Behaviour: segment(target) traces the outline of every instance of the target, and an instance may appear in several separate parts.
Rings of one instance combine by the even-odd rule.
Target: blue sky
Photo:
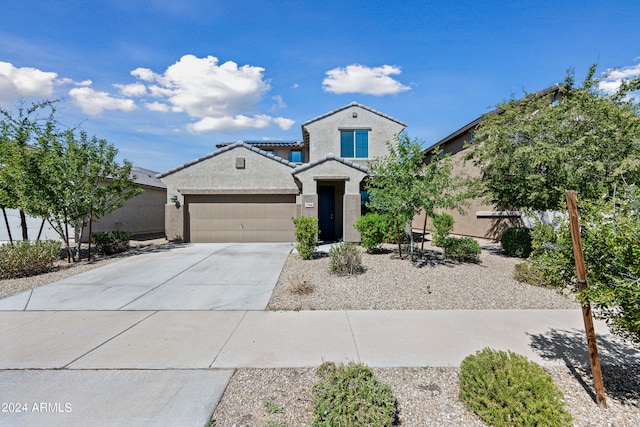
[[[3,9],[0,19],[0,105],[11,110],[18,100],[60,99],[58,119],[68,127],[79,126],[118,147],[121,156],[140,166],[161,172],[215,150],[216,143],[240,140],[299,140],[302,122],[355,101],[384,112],[408,124],[407,133],[430,145],[507,99],[563,81],[567,68],[574,67],[579,81],[592,63],[599,63],[599,73],[618,67],[620,77],[640,76],[640,1],[458,1],[454,2],[373,0],[309,1],[103,0],[99,2],[20,0]]]

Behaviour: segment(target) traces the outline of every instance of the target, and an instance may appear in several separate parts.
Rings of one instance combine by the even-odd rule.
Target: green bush
[[[487,348],[465,358],[461,364],[459,373],[460,387],[460,399],[486,423],[497,427],[506,426],[570,426],[572,418],[570,413],[565,410],[563,404],[563,394],[557,387],[550,376],[539,366],[525,357],[511,352],[495,351]]]
[[[468,237],[463,237],[459,238],[453,237],[446,237],[443,242],[444,252],[445,258],[463,262],[478,262],[481,251],[480,245],[475,239]]]
[[[361,240],[361,245],[369,252],[371,252],[378,248],[387,238],[389,234],[389,220],[387,216],[376,213],[369,213],[358,218],[354,226],[360,234]]]
[[[514,227],[505,229],[501,236],[501,244],[504,251],[507,256],[524,258],[528,258],[532,251],[532,243],[531,230],[520,227]]]
[[[308,260],[312,258],[318,243],[319,228],[318,225],[318,218],[302,216],[293,219],[295,226],[295,236],[297,244],[296,248],[299,254],[303,259]]]
[[[340,243],[331,247],[329,252],[330,262],[330,273],[341,276],[361,273],[363,270],[361,253],[357,245],[347,242],[340,242]]]
[[[0,279],[6,279],[30,276],[44,273],[52,270],[56,260],[60,258],[60,242],[56,241],[38,241],[34,242],[24,241],[20,241],[12,245],[8,244],[0,245]]]
[[[450,214],[444,213],[434,214],[432,218],[434,229],[435,227],[435,232],[433,236],[433,245],[443,247],[445,240],[453,229],[454,223],[454,218]]]
[[[534,286],[538,286],[545,287],[550,286],[544,275],[536,264],[529,262],[524,262],[515,265],[515,273],[514,275],[516,280],[522,283],[526,283]]]
[[[109,231],[105,232],[98,232],[92,233],[92,241],[94,242],[96,251],[101,254],[110,255],[125,252],[129,249],[129,244],[131,236],[130,232],[120,231]]]
[[[371,369],[365,365],[352,363],[338,366],[330,362],[325,362],[317,369],[316,374],[321,379],[313,386],[314,403],[314,418],[311,425],[318,427],[355,426],[386,427],[394,425],[397,421],[397,401],[388,385],[381,382],[377,379]]]

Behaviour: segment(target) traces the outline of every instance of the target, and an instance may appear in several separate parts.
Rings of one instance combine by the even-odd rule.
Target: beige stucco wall
[[[245,194],[249,192],[256,194],[275,194],[282,192],[297,194],[299,190],[291,174],[292,168],[285,164],[277,162],[245,147],[235,147],[160,178],[167,186],[165,213],[165,225],[167,238],[173,240],[181,240],[185,237],[184,223],[184,194],[205,194],[218,191],[222,191],[231,194]],[[236,168],[237,159],[244,159],[244,169]],[[177,197],[177,203],[171,201],[172,196]]]
[[[303,186],[302,205],[302,215],[318,217],[318,204],[317,185],[331,185],[336,187],[336,195],[342,195],[342,199],[336,201],[336,210],[338,214],[336,221],[336,227],[342,229],[343,240],[350,242],[360,242],[360,236],[354,226],[356,220],[360,217],[361,209],[360,183],[368,174],[336,160],[328,160],[313,167],[297,173],[296,176]],[[305,207],[305,202],[314,204],[309,207]],[[342,187],[341,183],[344,183],[344,193]]]
[[[129,232],[133,235],[139,235],[163,233],[165,225],[165,212],[166,190],[161,188],[141,186],[142,192],[133,198],[126,201],[124,206],[109,214],[93,222],[92,232],[113,231],[125,231]],[[84,231],[88,232],[88,228]]]
[[[317,189],[316,182],[319,180],[345,180],[345,194],[355,194],[359,195],[360,187],[360,182],[368,175],[364,172],[344,164],[336,160],[328,160],[313,167],[297,173],[295,175],[302,184],[303,188],[303,194],[316,194]]]
[[[457,210],[443,210],[453,216],[455,222],[453,232],[454,234],[498,240],[505,228],[517,226],[521,226],[522,222],[519,217],[485,216],[486,213],[497,212],[496,207],[480,199],[471,199],[468,206],[464,208],[466,215],[459,214]],[[453,166],[452,175],[457,176],[464,175],[475,178],[481,178],[481,170],[470,161],[463,160],[465,155],[464,144],[470,140],[472,129],[449,141],[442,147],[445,152],[451,154]],[[424,215],[417,215],[414,219],[412,225],[415,231],[422,230],[424,223]],[[428,228],[432,227],[431,221],[428,219]],[[478,213],[484,214],[479,217]]]
[[[395,136],[405,129],[403,125],[362,107],[354,105],[303,126],[309,134],[309,162],[323,158],[326,154],[332,153],[340,157],[340,130],[348,130],[365,129],[370,130],[369,137],[368,159],[350,159],[366,166],[367,160],[386,155],[388,151],[386,141],[393,143]],[[353,117],[355,112],[357,117]]]

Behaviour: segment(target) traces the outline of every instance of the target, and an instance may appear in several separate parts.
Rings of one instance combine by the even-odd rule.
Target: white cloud
[[[10,104],[16,101],[20,97],[28,97],[35,96],[43,98],[50,98],[53,94],[53,87],[57,77],[57,73],[42,71],[38,69],[29,67],[16,67],[10,63],[0,61],[0,103],[5,103]]]
[[[146,95],[147,91],[145,85],[141,83],[134,83],[126,85],[118,84],[114,84],[114,87],[118,88],[121,94],[128,97],[138,97]]]
[[[616,69],[610,69],[605,72],[603,80],[599,83],[599,89],[606,93],[611,94],[615,93],[619,88],[622,82],[621,81],[634,79],[640,77],[640,63],[635,65]]]
[[[328,92],[339,94],[350,93],[360,93],[373,95],[377,96],[395,94],[409,90],[411,88],[390,77],[394,75],[398,75],[402,72],[399,67],[387,65],[372,68],[357,64],[353,64],[342,68],[336,68],[326,72],[326,77],[323,81],[323,89]]]
[[[159,102],[152,102],[150,103],[146,103],[145,106],[148,110],[158,112],[168,112],[171,108],[166,104]]]
[[[234,62],[228,61],[220,64],[218,58],[211,56],[200,58],[193,55],[184,55],[181,59],[166,69],[164,73],[158,74],[147,68],[138,68],[132,71],[132,75],[147,83],[149,96],[160,100],[155,103],[146,104],[147,108],[157,111],[183,112],[198,120],[187,127],[194,132],[233,131],[244,129],[262,129],[274,123],[283,128],[291,126],[286,119],[251,113],[256,105],[271,88],[263,77],[264,68],[249,65],[239,66]],[[274,97],[278,106],[285,105],[281,98]]]
[[[194,123],[190,124],[187,128],[194,132],[205,132],[222,131],[227,132],[251,129],[263,129],[268,127],[274,123],[284,130],[288,130],[295,122],[293,120],[279,117],[275,118],[265,115],[257,115],[250,117],[242,114],[240,115],[232,116],[206,117]]]
[[[70,90],[69,93],[79,107],[87,114],[95,116],[99,116],[106,110],[118,110],[128,112],[135,110],[136,106],[133,100],[113,97],[106,92],[96,91],[89,87],[78,87]]]

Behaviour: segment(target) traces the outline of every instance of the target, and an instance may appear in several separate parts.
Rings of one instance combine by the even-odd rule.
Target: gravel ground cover
[[[502,256],[499,244],[481,240],[482,252],[480,264],[458,264],[444,260],[442,250],[427,243],[425,259],[416,261],[400,260],[392,245],[387,245],[380,254],[362,254],[365,273],[356,276],[340,277],[329,274],[329,258],[322,254],[307,262],[294,253],[289,256],[268,306],[272,310],[338,309],[343,310],[396,309],[554,309],[580,308],[574,300],[553,290],[522,284],[513,279],[514,265],[523,260]],[[312,388],[315,381],[314,368],[299,369],[240,369],[236,371],[212,417],[215,426],[308,426],[313,415]],[[373,369],[377,376],[391,387],[398,401],[400,426],[485,426],[475,414],[467,410],[458,398],[458,368],[423,367],[415,368]],[[567,408],[573,415],[573,426],[635,427],[640,425],[640,366],[603,366],[609,409],[601,409],[595,403],[590,370],[568,361],[569,367],[545,368],[564,394]],[[292,288],[310,289],[308,293],[295,292]]]
[[[221,401],[212,416],[216,427],[271,426],[308,426],[313,417],[312,388],[316,379],[313,368],[293,369],[242,369],[235,372]],[[413,368],[373,369],[378,378],[391,387],[398,401],[399,426],[470,427],[486,425],[473,413],[467,410],[458,398],[458,368]],[[573,425],[588,427],[637,427],[640,423],[640,367],[605,367],[603,369],[607,387],[608,409],[602,409],[597,406],[589,391],[593,389],[588,370],[584,368],[573,369],[566,367],[545,368],[565,396],[566,407],[573,416]]]
[[[557,309],[580,308],[574,298],[558,294],[555,290],[536,287],[520,283],[514,279],[514,265],[524,260],[502,256],[500,245],[489,241],[482,241],[480,263],[455,263],[444,259],[441,248],[425,243],[425,257],[412,262],[408,259],[400,260],[396,248],[392,245],[385,245],[381,253],[369,254],[362,250],[362,259],[365,271],[359,275],[340,277],[329,273],[329,257],[322,253],[311,260],[304,260],[294,253],[288,257],[268,306],[272,310],[383,310],[478,309]],[[302,280],[307,281],[313,290],[305,294],[292,292],[291,288]]]

